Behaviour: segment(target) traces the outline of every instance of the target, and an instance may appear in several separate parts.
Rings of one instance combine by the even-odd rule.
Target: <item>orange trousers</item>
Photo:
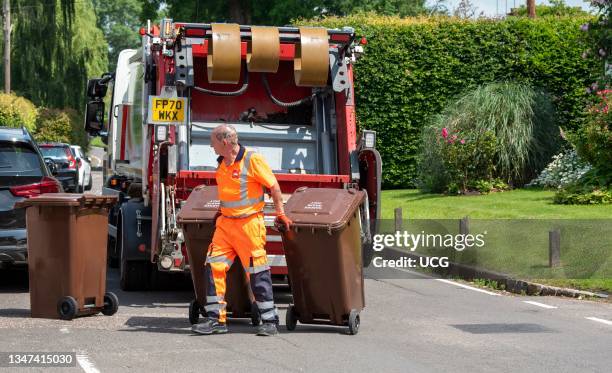
[[[263,322],[273,322],[278,323],[278,314],[274,304],[270,269],[268,265],[266,252],[264,247],[266,242],[266,230],[262,212],[243,218],[229,218],[221,215],[217,220],[212,242],[208,249],[205,271],[208,281],[206,304],[204,308],[208,317],[217,319],[222,323],[226,322],[226,308],[227,304],[225,300],[226,286],[226,274],[236,258],[240,260],[246,272]]]

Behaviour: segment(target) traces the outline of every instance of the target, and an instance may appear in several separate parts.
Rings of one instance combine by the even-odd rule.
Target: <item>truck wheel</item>
[[[145,261],[129,261],[122,259],[120,270],[120,286],[123,291],[139,291],[148,289],[149,271],[149,263]]]
[[[61,298],[57,305],[57,310],[59,315],[61,319],[66,320],[72,320],[76,315],[78,311],[78,304],[75,298],[71,296],[66,296]]]
[[[350,312],[348,321],[349,333],[350,335],[354,335],[358,333],[359,328],[360,324],[360,320],[359,311],[352,309]]]
[[[107,241],[107,256],[108,266],[111,268],[119,268],[119,258],[113,255],[115,242],[115,238],[110,236],[108,236]]]
[[[113,293],[111,292],[107,292],[104,296],[104,306],[102,312],[103,314],[107,316],[112,316],[118,311],[119,303],[118,297]]]
[[[200,314],[200,306],[196,299],[195,299],[190,302],[189,313],[189,320],[192,325],[194,325],[198,323]]]
[[[259,326],[261,322],[261,317],[259,309],[257,306],[257,304],[255,302],[251,304],[251,322],[253,326]]]
[[[297,318],[295,306],[290,304],[288,308],[287,307],[286,318],[286,326],[287,330],[291,331],[295,330],[297,323]]]

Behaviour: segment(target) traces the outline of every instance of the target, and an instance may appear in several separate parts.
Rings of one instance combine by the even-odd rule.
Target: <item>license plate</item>
[[[151,97],[150,104],[150,123],[161,124],[167,123],[170,124],[178,124],[185,123],[186,113],[186,98],[173,98]]]

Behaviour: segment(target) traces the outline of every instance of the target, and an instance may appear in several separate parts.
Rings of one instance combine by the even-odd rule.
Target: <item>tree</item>
[[[535,10],[538,17],[565,16],[569,16],[573,17],[580,16],[587,16],[590,14],[580,7],[572,7],[567,5],[564,0],[549,0],[549,4],[536,5]],[[528,17],[529,11],[525,5],[522,5],[518,8],[513,8],[510,14],[511,16]]]
[[[14,19],[14,28],[12,48],[12,77],[14,90],[19,94],[33,101],[36,105],[61,108],[70,107],[81,110],[85,102],[84,97],[86,78],[99,75],[107,69],[107,45],[102,32],[96,26],[96,21],[91,0],[12,0],[12,7]]]
[[[471,0],[461,0],[453,12],[453,15],[460,18],[474,18],[477,12],[477,7],[473,4]]]
[[[428,10],[425,5],[426,0],[365,0],[358,2],[350,0],[229,0],[225,1],[213,0],[143,0],[142,19],[157,19],[159,9],[166,9],[168,16],[176,20],[191,22],[236,22],[242,24],[254,24],[285,25],[290,23],[293,19],[332,15],[346,15],[358,12],[375,12],[379,14],[390,15],[411,16],[421,14],[426,14]]]
[[[116,0],[112,1],[104,0],[93,0],[94,7],[97,17],[97,25],[103,31],[105,38],[108,43],[108,58],[109,64],[108,71],[114,71],[119,52],[124,49],[136,48],[140,45],[141,39],[138,33],[139,28],[144,24],[139,18],[143,10],[143,2],[140,0]]]

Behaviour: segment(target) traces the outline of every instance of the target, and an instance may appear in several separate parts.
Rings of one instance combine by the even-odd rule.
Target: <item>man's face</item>
[[[222,156],[226,156],[227,151],[227,140],[218,140],[215,133],[213,133],[211,137],[211,146],[214,150],[217,155]]]

